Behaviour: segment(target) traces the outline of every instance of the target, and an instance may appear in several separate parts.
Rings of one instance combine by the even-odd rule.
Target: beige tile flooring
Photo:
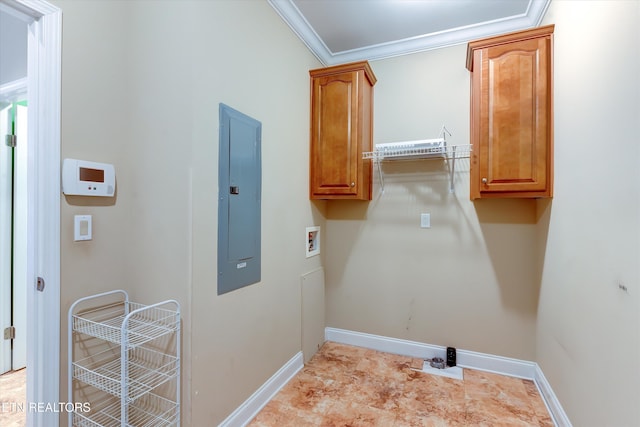
[[[26,393],[26,369],[21,369],[0,375],[0,426],[5,427],[24,427],[26,424]],[[19,410],[21,405],[24,411]]]
[[[533,381],[468,369],[463,370],[463,381],[421,372],[412,368],[422,368],[423,360],[329,342],[327,342],[307,364],[263,409],[248,427],[292,427],[315,426],[328,427],[347,426],[352,427],[369,426],[392,427],[437,426],[520,426],[553,427],[553,422]]]

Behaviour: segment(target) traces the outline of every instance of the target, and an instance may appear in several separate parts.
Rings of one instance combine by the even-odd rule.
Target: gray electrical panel
[[[218,295],[261,281],[261,122],[250,117],[221,103],[219,110],[219,137],[218,242]]]

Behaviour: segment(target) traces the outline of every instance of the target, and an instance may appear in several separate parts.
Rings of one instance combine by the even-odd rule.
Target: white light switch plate
[[[92,240],[92,215],[74,215],[74,241],[81,241]]]
[[[420,217],[420,227],[423,228],[429,228],[431,227],[430,222],[430,213],[422,213]]]

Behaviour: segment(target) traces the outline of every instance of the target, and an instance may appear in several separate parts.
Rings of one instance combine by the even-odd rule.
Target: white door
[[[27,353],[27,288],[28,284],[27,271],[27,158],[27,105],[16,104],[15,133],[18,142],[14,150],[14,186],[13,231],[13,284],[12,319],[15,330],[15,337],[13,341],[12,358],[12,369],[16,370],[26,367]]]
[[[9,104],[0,110],[0,136],[3,140],[0,146],[0,330],[2,334],[0,345],[0,373],[20,369],[26,367],[27,321],[27,249],[26,230],[27,208],[26,186],[27,166],[27,105]],[[6,135],[15,135],[20,143],[14,148],[4,143]],[[4,335],[4,331],[12,327],[15,335],[12,340]]]
[[[11,310],[12,300],[11,296],[12,224],[12,190],[13,186],[12,149],[5,144],[5,135],[9,134],[10,122],[10,111],[13,105],[9,103],[0,110],[0,146],[0,374],[11,370],[11,341],[4,338],[4,330],[11,326]]]

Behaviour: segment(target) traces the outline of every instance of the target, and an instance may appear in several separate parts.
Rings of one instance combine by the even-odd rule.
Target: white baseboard
[[[571,427],[571,423],[537,363],[528,361],[457,349],[457,364],[461,367],[492,372],[504,375],[533,380],[537,386],[544,401],[557,427]],[[325,332],[325,339],[329,341],[372,349],[385,352],[424,359],[436,357],[446,358],[446,347],[427,344],[417,342],[333,328],[326,327]]]
[[[332,328],[325,328],[325,340],[351,345],[363,347],[385,352],[426,359],[436,357],[446,358],[446,347],[393,338]],[[534,380],[536,364],[532,362],[457,349],[457,364],[462,367],[493,372],[505,375]]]
[[[457,364],[462,367],[493,372],[500,374],[533,380],[537,387],[557,427],[573,427],[551,387],[537,363],[533,362],[458,349],[457,354]],[[446,357],[446,347],[426,344],[417,342],[345,330],[333,328],[325,328],[325,340],[396,354],[425,359],[436,357]],[[303,355],[300,351],[280,369],[251,396],[219,425],[219,427],[245,427],[275,395],[303,366]]]
[[[573,427],[551,387],[538,364],[537,366],[534,380],[542,397],[548,409],[554,420],[555,425],[559,427]]]
[[[487,354],[464,350],[457,350],[457,362],[460,366],[472,369],[487,371],[510,376],[531,380],[535,380],[535,372],[537,364],[533,362]]]
[[[444,347],[437,346],[411,341],[381,336],[327,327],[325,330],[325,339],[329,341],[361,347],[384,352],[419,358],[423,358],[442,357]]]
[[[258,413],[278,392],[285,385],[303,368],[303,353],[300,351],[292,358],[270,378],[240,406],[221,423],[220,422],[219,427],[245,427]]]

